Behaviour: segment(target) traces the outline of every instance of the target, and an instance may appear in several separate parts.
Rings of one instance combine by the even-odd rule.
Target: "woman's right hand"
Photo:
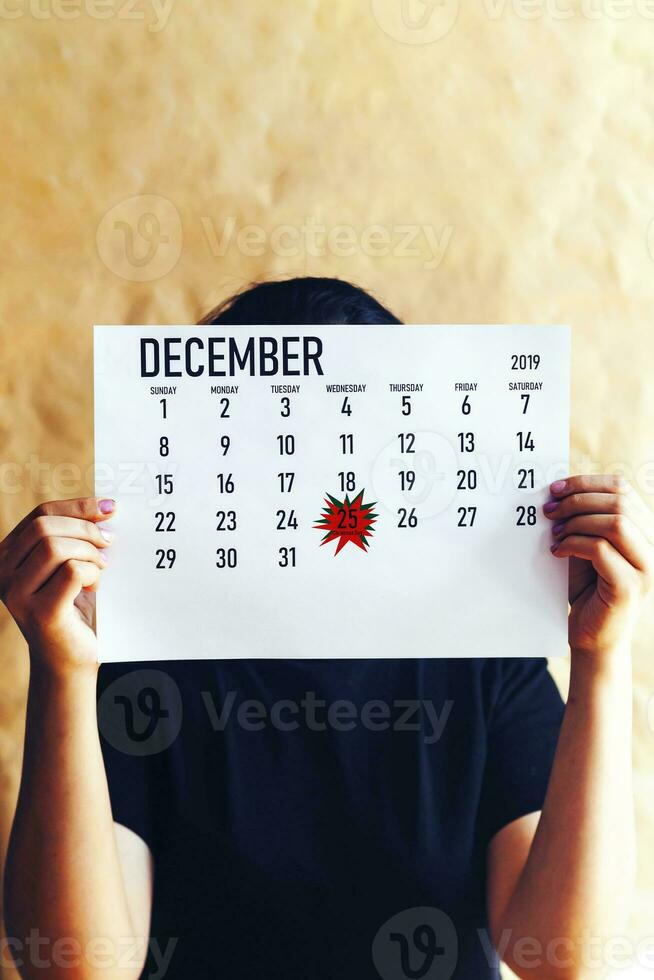
[[[115,501],[91,497],[43,503],[28,514],[0,544],[0,595],[28,643],[32,663],[42,665],[57,674],[84,666],[97,669],[97,651],[94,627],[95,594],[106,559],[104,549],[111,543],[112,533],[97,524],[110,518],[115,508]]]

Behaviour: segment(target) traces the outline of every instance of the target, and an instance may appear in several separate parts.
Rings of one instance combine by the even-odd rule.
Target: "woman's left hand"
[[[550,487],[551,500],[543,506],[545,515],[553,521],[553,554],[558,558],[570,557],[569,584],[570,617],[569,622],[569,641],[572,652],[590,655],[598,666],[615,652],[630,645],[634,627],[643,604],[654,583],[654,517],[628,482],[621,477],[608,475],[578,475],[554,482]]]

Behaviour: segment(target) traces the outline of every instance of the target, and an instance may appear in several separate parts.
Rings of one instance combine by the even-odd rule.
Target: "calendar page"
[[[442,325],[309,327],[103,326],[95,327],[95,407],[96,493],[118,500],[110,525],[116,534],[97,600],[100,661],[249,658],[524,657],[562,655],[567,649],[567,563],[550,555],[551,523],[541,514],[550,482],[568,474],[569,392],[569,331],[567,327]]]

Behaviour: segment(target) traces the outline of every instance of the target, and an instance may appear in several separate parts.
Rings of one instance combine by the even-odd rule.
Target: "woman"
[[[145,976],[242,978],[496,977],[497,951],[520,977],[585,977],[598,942],[621,931],[635,874],[631,770],[631,640],[639,610],[651,583],[654,530],[649,512],[624,480],[611,476],[573,476],[553,484],[544,515],[552,522],[554,560],[570,558],[571,687],[565,711],[543,660],[404,659],[395,661],[265,661],[188,661],[155,665],[163,674],[127,665],[103,666],[99,672],[102,738],[96,722],[97,665],[92,606],[112,539],[107,524],[117,503],[95,498],[44,503],[22,521],[0,545],[0,593],[28,642],[31,667],[23,775],[6,868],[6,916],[12,952],[25,977],[138,977],[146,959]],[[337,280],[301,279],[256,286],[209,314],[204,324],[399,323],[363,290]],[[164,729],[159,751],[141,751],[133,713],[139,710]],[[369,722],[346,726],[325,723],[325,710],[347,698]],[[243,706],[255,702],[277,711],[278,724],[256,724]],[[31,930],[48,939],[38,954],[50,967],[35,966]]]

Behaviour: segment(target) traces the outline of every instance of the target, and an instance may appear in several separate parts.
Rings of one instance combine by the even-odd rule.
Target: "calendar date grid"
[[[425,460],[438,463],[422,444],[425,434],[434,430],[433,419],[428,417],[428,380],[414,384],[379,383],[373,393],[369,382],[341,385],[324,382],[320,393],[317,384],[270,385],[265,400],[268,439],[273,446],[279,468],[265,477],[267,495],[275,504],[265,512],[278,537],[274,554],[256,556],[258,561],[273,562],[277,568],[290,571],[301,566],[301,552],[309,544],[296,533],[315,526],[318,514],[299,509],[293,500],[300,481],[307,478],[302,442],[293,428],[298,412],[319,408],[321,418],[329,421],[333,468],[330,486],[336,495],[335,532],[357,526],[363,501],[355,498],[370,470],[370,457],[375,447],[363,445],[356,419],[381,401],[394,421],[388,433],[393,450],[395,489],[404,501],[391,512],[395,531],[409,535],[420,528],[420,485],[434,476],[425,470]],[[240,452],[248,451],[243,433],[236,437],[234,421],[248,395],[247,386],[217,385],[202,407],[215,461],[215,490],[206,494],[212,516],[205,540],[212,542],[215,570],[227,572],[239,567],[238,531],[243,518],[239,504],[239,475],[234,439],[241,439]],[[440,392],[441,402],[447,406],[446,438],[452,447],[456,461],[454,506],[450,518],[462,532],[473,530],[480,519],[480,480],[479,460],[485,449],[479,440],[479,413],[484,411],[484,401],[497,395],[475,382],[451,381],[447,392]],[[172,571],[179,559],[175,540],[179,517],[176,505],[174,468],[166,465],[175,455],[174,439],[184,438],[171,427],[179,400],[194,396],[187,385],[151,386],[147,411],[157,414],[158,438],[154,447],[160,468],[153,479],[156,504],[153,511],[154,567],[161,572]],[[529,494],[537,490],[537,474],[529,459],[537,448],[539,432],[530,426],[529,410],[540,391],[524,379],[538,377],[541,354],[510,354],[508,376],[515,380],[510,417],[515,430],[502,436],[514,450],[513,489]],[[515,528],[535,527],[539,520],[535,503],[516,503],[513,515]]]

